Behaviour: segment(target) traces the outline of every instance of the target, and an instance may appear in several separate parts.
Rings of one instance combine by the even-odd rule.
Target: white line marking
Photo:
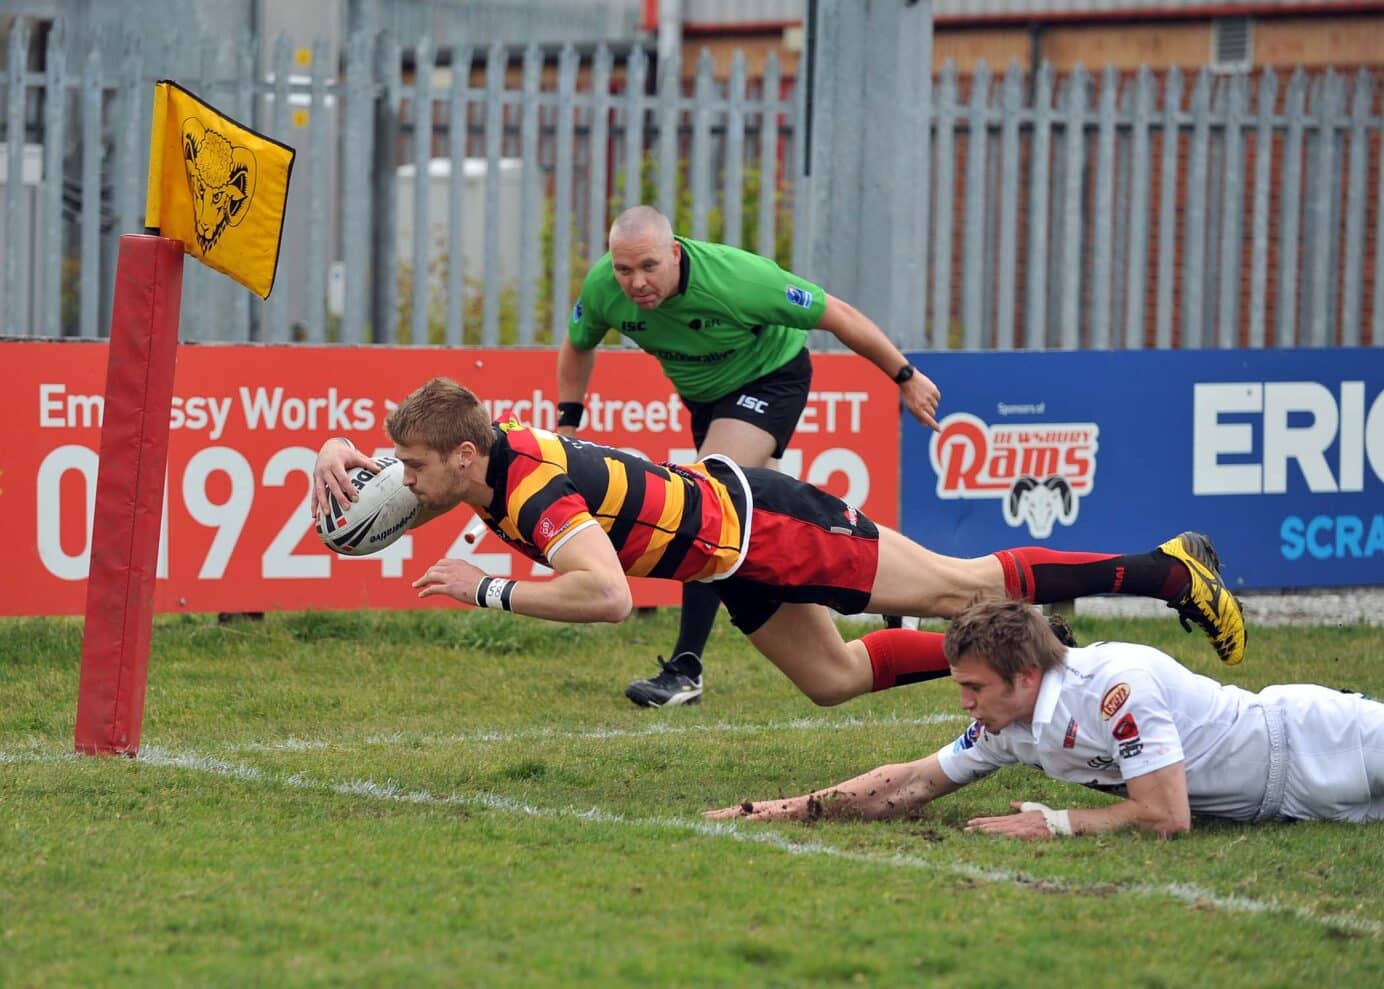
[[[234,744],[226,747],[227,751],[302,751],[363,745],[446,745],[480,743],[505,743],[530,740],[571,739],[604,740],[701,734],[778,732],[890,727],[914,727],[963,722],[968,719],[956,714],[933,714],[911,718],[888,716],[867,719],[852,718],[806,718],[766,723],[721,723],[681,725],[658,721],[633,729],[562,730],[550,728],[524,728],[511,731],[486,730],[448,735],[412,735],[400,732],[376,733],[354,741],[289,738],[278,742]]]
[[[1058,879],[1044,879],[1032,873],[984,868],[963,863],[937,862],[911,854],[880,855],[849,851],[816,841],[799,842],[755,825],[676,818],[630,818],[596,808],[543,808],[491,793],[438,795],[424,789],[408,789],[393,781],[381,783],[365,778],[341,782],[319,781],[300,773],[285,776],[212,756],[166,751],[156,747],[145,747],[137,760],[139,764],[188,770],[248,782],[383,801],[424,805],[474,806],[537,818],[561,818],[655,829],[687,831],[703,836],[767,846],[789,854],[826,857],[856,863],[948,873],[988,883],[1079,894],[1114,891],[1148,898],[1166,898],[1200,907],[1211,906],[1227,912],[1262,914],[1287,913],[1301,920],[1377,937],[1384,933],[1384,923],[1356,917],[1319,913],[1304,907],[1238,896],[1225,896],[1188,883],[1084,886]],[[0,752],[0,763],[76,761],[75,753],[53,753],[34,748],[28,752],[12,753]]]

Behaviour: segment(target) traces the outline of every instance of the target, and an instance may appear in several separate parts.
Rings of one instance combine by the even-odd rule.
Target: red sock
[[[950,669],[943,651],[944,634],[906,629],[885,629],[869,633],[862,637],[873,667],[873,692],[899,686],[947,676]]]

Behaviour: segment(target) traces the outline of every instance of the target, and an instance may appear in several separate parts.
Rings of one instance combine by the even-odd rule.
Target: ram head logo
[[[1059,520],[1067,526],[1075,522],[1078,512],[1077,498],[1069,482],[1061,476],[1050,476],[1040,483],[1035,477],[1024,475],[1015,480],[1004,503],[1003,510],[1005,522],[1016,527],[1026,522],[1033,538],[1044,539],[1051,535],[1055,522]]]
[[[237,226],[248,214],[255,188],[256,162],[253,153],[247,148],[234,145],[220,133],[208,129],[198,120],[190,118],[182,123],[182,141],[186,170],[193,203],[195,235],[204,255],[217,243],[227,226]]]

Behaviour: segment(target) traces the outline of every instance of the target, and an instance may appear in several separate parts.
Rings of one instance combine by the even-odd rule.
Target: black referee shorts
[[[719,399],[708,403],[693,402],[684,398],[683,402],[690,412],[693,438],[696,448],[700,450],[712,422],[718,419],[732,419],[747,422],[768,432],[775,440],[774,458],[782,457],[805,407],[810,389],[812,369],[809,351],[804,347],[796,356],[779,368],[736,389]]]

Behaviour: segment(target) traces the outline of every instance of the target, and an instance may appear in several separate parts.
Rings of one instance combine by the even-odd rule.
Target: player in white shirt
[[[1016,813],[970,820],[966,829],[1026,838],[1099,833],[1132,826],[1167,835],[1189,830],[1193,814],[1242,821],[1293,819],[1384,821],[1384,703],[1310,684],[1273,685],[1256,694],[1194,673],[1160,650],[1138,644],[1109,642],[1078,648],[1064,645],[1035,610],[1019,601],[986,599],[955,618],[946,634],[945,651],[965,709],[975,720],[962,735],[936,753],[910,763],[886,765],[835,786],[796,798],[747,803],[706,814],[713,818],[745,817],[757,820],[800,820],[831,816],[876,819],[903,816],[1008,764],[1037,766],[1052,778],[1117,793],[1126,798],[1107,807],[1055,810],[1039,804],[1011,803]]]

